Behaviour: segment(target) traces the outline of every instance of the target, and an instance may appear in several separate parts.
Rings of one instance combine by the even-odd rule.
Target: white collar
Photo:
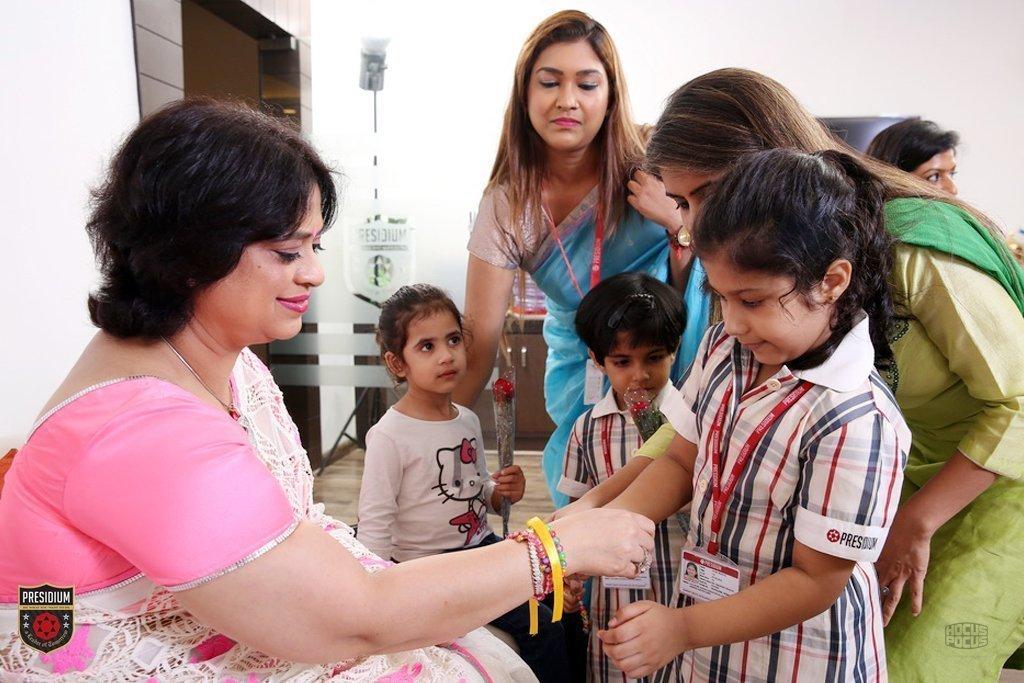
[[[613,389],[610,389],[593,407],[591,415],[595,419],[618,413],[623,415],[631,421],[632,419],[628,407],[620,410],[618,407]],[[671,381],[668,381],[659,392],[654,401],[656,407],[660,408],[664,405],[666,401],[671,401],[674,395],[678,394]]]
[[[874,348],[870,338],[869,322],[866,316],[848,332],[830,357],[818,367],[802,370],[791,370],[792,374],[797,378],[841,392],[853,391],[862,385],[868,378],[874,366]]]

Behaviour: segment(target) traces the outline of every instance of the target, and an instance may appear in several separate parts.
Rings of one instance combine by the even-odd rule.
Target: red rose
[[[510,401],[515,395],[515,388],[513,383],[507,379],[502,377],[497,379],[494,383],[492,389],[495,400],[501,402]]]

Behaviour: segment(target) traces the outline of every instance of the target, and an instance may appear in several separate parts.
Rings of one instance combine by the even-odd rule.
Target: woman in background
[[[866,153],[871,156],[928,181],[951,195],[956,195],[959,191],[953,179],[956,174],[956,154],[960,136],[955,131],[942,129],[934,122],[914,117],[893,125],[880,132],[871,142]]]
[[[838,150],[856,156],[884,186],[886,229],[894,236],[892,284],[900,318],[888,336],[895,361],[883,374],[913,435],[900,506],[877,564],[890,680],[997,680],[1000,669],[1024,639],[1024,453],[1024,376],[1020,371],[1024,348],[1024,274],[1010,256],[996,226],[981,213],[938,188],[893,167],[859,155],[831,136],[783,85],[761,74],[743,69],[722,69],[697,77],[674,92],[652,133],[647,152],[647,166],[658,171],[668,192],[683,210],[685,225],[690,226],[725,174],[747,155],[776,147],[808,152]],[[618,475],[636,475],[643,468],[624,469],[572,505],[572,512],[603,504],[628,485]],[[666,444],[659,431],[638,453],[656,456],[649,444]]]
[[[562,456],[575,420],[583,411],[587,350],[574,330],[573,317],[582,297],[603,277],[639,270],[684,289],[688,318],[673,377],[678,378],[692,360],[708,319],[708,303],[700,288],[704,273],[689,251],[686,235],[677,240],[682,220],[679,212],[656,178],[633,168],[643,160],[644,134],[632,118],[624,77],[614,45],[604,27],[582,12],[562,11],[543,21],[527,40],[519,56],[497,156],[469,243],[465,312],[471,339],[467,377],[454,396],[456,403],[472,406],[491,373],[517,269],[527,271],[547,297],[544,336],[548,349],[545,383],[546,409],[557,426],[545,449],[542,466],[555,504],[565,504],[565,495],[556,491]]]
[[[895,363],[884,375],[911,430],[912,439],[901,504],[876,567],[880,582],[890,680],[996,680],[1001,666],[1024,639],[1024,475],[1024,376],[1019,372],[1024,351],[1024,275],[1010,257],[996,226],[984,215],[939,188],[885,164],[863,159],[867,168],[883,182],[886,200],[886,228],[896,239],[891,280],[902,320],[889,333]],[[784,146],[808,152],[832,149],[853,152],[830,136],[783,85],[758,73],[726,68],[701,76],[680,87],[670,98],[648,146],[648,163],[659,170],[667,190],[684,208],[690,222],[723,174],[746,154]],[[988,646],[962,649],[946,645],[952,624],[985,624]]]

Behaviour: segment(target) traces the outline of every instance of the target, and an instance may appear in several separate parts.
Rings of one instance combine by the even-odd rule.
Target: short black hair
[[[115,154],[104,182],[93,192],[92,212],[86,227],[101,271],[101,285],[88,299],[89,315],[96,326],[115,336],[153,339],[173,335],[189,321],[196,294],[227,275],[236,267],[246,246],[255,242],[285,238],[303,221],[314,186],[319,188],[325,227],[332,221],[337,209],[337,195],[331,170],[291,124],[243,104],[203,98],[191,98],[173,102],[142,120]]]
[[[895,124],[878,133],[868,146],[866,154],[910,173],[937,154],[950,150],[956,150],[960,142],[958,133],[951,130],[943,130],[935,122],[914,117]]]
[[[642,272],[621,273],[602,281],[583,298],[575,315],[576,332],[601,365],[618,340],[620,332],[625,335],[625,340],[632,348],[643,345],[662,346],[672,353],[678,348],[685,324],[685,308],[681,293],[666,283]]]

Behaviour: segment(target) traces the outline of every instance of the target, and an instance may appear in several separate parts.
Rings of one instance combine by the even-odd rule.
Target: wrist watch
[[[687,248],[691,246],[692,241],[692,237],[689,231],[682,226],[678,230],[675,234],[675,241],[680,247]]]

